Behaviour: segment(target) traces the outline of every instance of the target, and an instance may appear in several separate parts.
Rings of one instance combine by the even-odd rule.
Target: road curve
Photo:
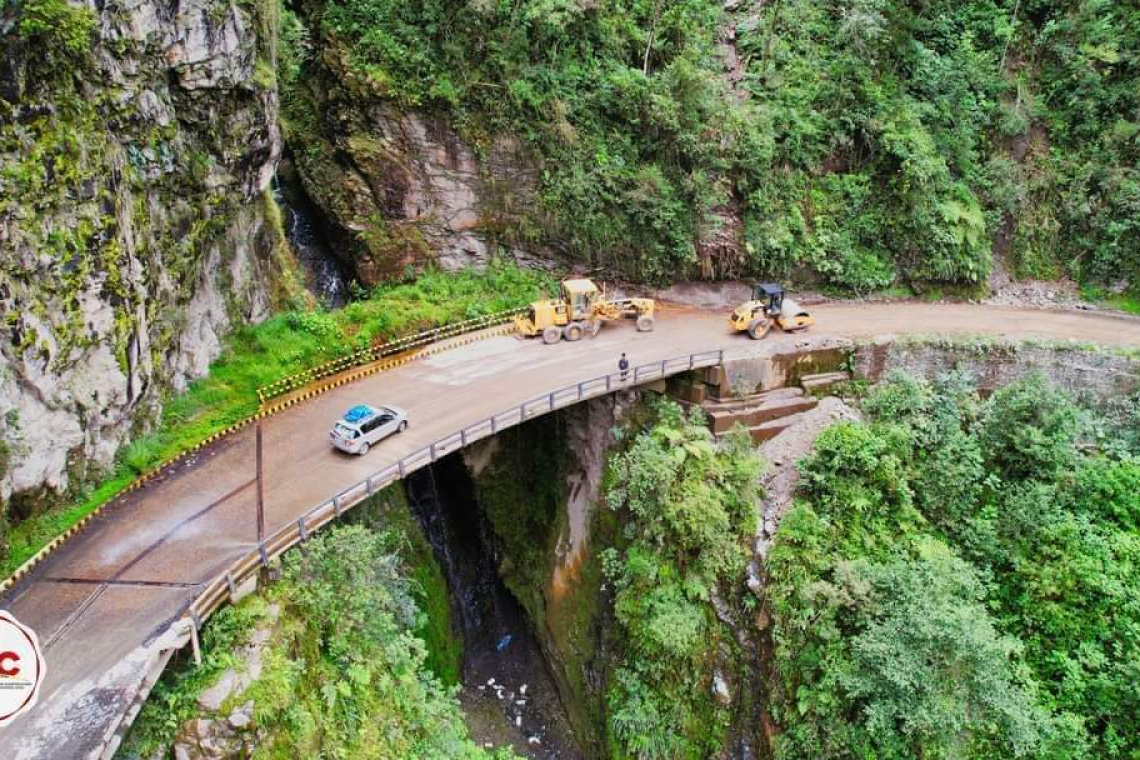
[[[8,758],[86,758],[103,746],[106,733],[120,721],[142,677],[147,649],[185,609],[201,588],[256,545],[253,429],[248,427],[106,510],[12,590],[0,604],[35,630],[46,647],[47,679],[36,708],[0,731],[0,746],[13,748]],[[292,522],[318,503],[435,440],[541,394],[614,371],[621,351],[636,365],[703,351],[725,349],[730,357],[764,353],[796,342],[796,337],[776,333],[759,343],[728,331],[725,312],[707,312],[685,307],[664,307],[654,333],[637,333],[629,324],[607,325],[595,339],[554,346],[507,337],[493,338],[432,356],[343,386],[267,419],[264,423],[266,534]],[[1110,346],[1140,347],[1140,320],[1086,312],[1062,312],[957,304],[868,304],[816,306],[814,334],[856,339],[886,334],[968,334],[1090,342]],[[358,402],[392,403],[407,408],[412,427],[361,457],[344,456],[329,447],[326,431],[344,409]]]

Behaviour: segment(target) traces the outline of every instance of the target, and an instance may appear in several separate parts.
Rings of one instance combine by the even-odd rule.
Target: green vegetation
[[[497,435],[497,450],[491,466],[475,479],[475,493],[493,528],[497,545],[509,559],[498,569],[505,584],[528,611],[537,628],[545,626],[544,616],[551,603],[545,597],[552,567],[557,561],[557,542],[565,530],[566,470],[568,440],[560,416],[548,415],[522,426],[511,428]]]
[[[374,497],[371,502],[380,512],[373,518],[369,513],[374,510],[364,505],[356,507],[348,518],[355,522],[363,518],[364,523],[375,529],[385,526],[398,536],[401,543],[400,552],[412,590],[414,601],[423,614],[418,617],[412,632],[424,642],[426,650],[425,667],[438,678],[445,687],[460,684],[463,640],[453,623],[449,589],[441,568],[410,507],[402,486],[395,486]]]
[[[73,5],[65,0],[20,0],[19,4],[19,19],[17,30],[21,37],[31,42],[46,45],[50,55],[67,64],[73,64],[79,61],[89,52],[92,34],[96,25],[96,15],[90,7]]]
[[[732,679],[739,675],[735,656],[737,642],[713,610],[713,596],[734,607],[742,605],[740,575],[750,556],[748,542],[754,534],[756,501],[761,464],[746,433],[738,430],[716,445],[699,411],[687,415],[675,402],[663,401],[652,406],[652,426],[637,434],[626,450],[613,457],[607,476],[607,505],[622,517],[625,527],[615,546],[602,554],[604,573],[614,589],[613,604],[621,649],[608,696],[608,731],[612,756],[619,758],[701,758],[715,756],[723,745],[731,711],[713,699],[714,669]]]
[[[727,13],[721,0],[624,0],[602,4],[583,0],[477,1],[458,6],[443,0],[332,0],[298,4],[300,20],[287,14],[282,52],[284,101],[302,101],[328,46],[350,76],[355,97],[381,99],[444,117],[475,145],[487,147],[498,134],[518,135],[542,161],[539,209],[514,234],[552,240],[573,256],[655,282],[695,273],[809,275],[825,287],[866,292],[902,282],[922,290],[948,284],[975,287],[989,275],[993,246],[1017,274],[1103,282],[1140,281],[1140,126],[1135,82],[1140,75],[1140,10],[1107,0],[1062,3],[1051,0],[937,0],[917,6],[895,0],[743,2]],[[734,250],[706,251],[695,243],[724,216],[735,217],[741,230]],[[720,41],[732,31],[736,55],[727,55]]]
[[[296,757],[363,758],[400,760],[413,757],[464,758],[511,758],[508,752],[489,753],[469,742],[454,691],[440,683],[428,668],[425,644],[413,633],[424,617],[415,600],[417,591],[407,572],[400,533],[353,525],[335,526],[284,557],[282,580],[262,594],[220,611],[203,630],[204,665],[197,669],[188,658],[169,669],[142,710],[122,751],[126,757],[149,757],[158,748],[169,746],[180,724],[199,714],[196,697],[235,662],[233,652],[258,627],[272,630],[260,677],[241,693],[229,697],[221,713],[252,699],[254,705],[252,728],[259,736],[253,757],[259,760],[282,760]],[[270,604],[280,609],[276,617],[270,614]]]
[[[1140,316],[1140,295],[1130,295],[1126,293],[1117,294],[1092,286],[1087,286],[1082,289],[1082,297],[1087,300],[1100,303],[1108,308]]]
[[[102,485],[78,503],[40,513],[12,527],[9,537],[9,549],[0,566],[0,575],[8,575],[46,543],[106,501],[137,476],[258,410],[257,386],[376,341],[520,305],[554,288],[548,277],[505,264],[493,264],[486,273],[467,272],[456,274],[428,271],[412,281],[381,285],[365,297],[338,311],[302,310],[282,313],[258,325],[239,328],[227,340],[227,346],[206,377],[191,384],[187,391],[168,400],[157,428],[121,450],[116,469]]]
[[[1136,668],[1140,658],[1140,540],[1136,531],[1140,521],[1140,395],[1091,414],[1036,375],[1001,389],[983,402],[964,378],[952,375],[932,384],[899,376],[872,392],[863,404],[866,423],[840,423],[826,430],[801,468],[800,500],[782,522],[769,558],[777,679],[772,712],[785,729],[777,739],[777,758],[1132,758],[1140,754]]]
[[[252,633],[260,625],[270,625],[274,622],[269,614],[269,602],[261,596],[251,596],[237,605],[224,607],[215,614],[202,629],[200,643],[203,664],[196,666],[187,652],[177,655],[151,692],[120,751],[127,758],[151,757],[157,749],[168,746],[182,723],[196,716],[199,712],[197,696],[215,683],[227,669],[240,667],[236,651],[248,642]]]

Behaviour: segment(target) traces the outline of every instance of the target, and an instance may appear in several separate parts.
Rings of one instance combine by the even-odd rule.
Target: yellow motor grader
[[[544,343],[553,344],[560,340],[577,341],[585,334],[596,335],[603,322],[623,318],[634,318],[638,332],[652,331],[654,327],[655,300],[647,298],[609,298],[590,279],[567,279],[560,284],[560,298],[536,301],[529,306],[525,314],[517,315],[513,321],[520,336],[530,337],[541,335]]]
[[[806,329],[816,322],[811,315],[791,299],[786,297],[784,289],[781,285],[770,283],[761,283],[754,286],[751,300],[741,305],[734,310],[729,320],[731,327],[737,331],[747,331],[750,337],[755,340],[764,338],[774,323],[787,333]]]

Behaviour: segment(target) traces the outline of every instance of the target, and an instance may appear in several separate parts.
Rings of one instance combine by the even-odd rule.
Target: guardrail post
[[[665,377],[666,373],[666,364],[668,360],[662,360],[661,365],[661,373],[663,378]]]
[[[694,368],[695,359],[695,355],[690,353],[689,358],[689,367],[688,367],[690,371]]]
[[[258,547],[259,555],[262,566],[268,565],[268,556],[265,547],[264,542],[259,542]]]
[[[526,404],[524,403],[519,406],[520,416],[520,423],[526,421]]]
[[[583,399],[584,393],[584,383],[579,382],[577,386],[577,400],[580,401]]]
[[[461,447],[466,447],[467,443],[466,434],[465,429],[460,429],[460,437]]]
[[[196,612],[191,608],[191,620],[192,624],[191,633],[191,641],[195,665],[201,667],[202,661],[198,632],[201,622]]]
[[[720,349],[718,353],[718,364],[723,364],[724,362],[724,349]]]
[[[405,475],[405,471],[404,460],[402,459],[398,461],[398,472],[400,479],[404,479]]]
[[[490,419],[491,430],[492,436],[497,432],[497,428],[496,417],[493,415]]]
[[[549,403],[550,409],[552,412],[555,408],[555,393],[549,393]]]
[[[334,496],[332,500],[334,508],[334,516],[339,518],[341,514],[341,510],[339,496]],[[371,495],[372,492],[371,483],[369,479],[368,484],[368,493]]]
[[[300,538],[302,542],[307,541],[308,535],[307,529],[305,524],[305,520],[303,517],[298,519],[298,525],[300,534]]]
[[[236,597],[237,593],[236,584],[232,575],[232,573],[228,572],[226,574],[226,579],[231,599],[232,600]]]
[[[606,374],[606,392],[609,393],[612,388],[612,375]]]
[[[436,459],[436,447],[435,443],[432,443],[429,448],[430,461],[435,463]]]
[[[263,446],[262,423],[258,421],[256,427],[255,443],[256,447],[255,459],[256,495],[256,516],[257,538],[260,542],[264,537],[264,501],[263,478]]]

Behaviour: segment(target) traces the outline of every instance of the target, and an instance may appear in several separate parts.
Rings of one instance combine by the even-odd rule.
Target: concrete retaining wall
[[[985,394],[1034,372],[1039,372],[1058,386],[1077,396],[1098,402],[1140,391],[1140,356],[1087,346],[1004,341],[925,340],[881,338],[854,347],[850,365],[856,376],[873,383],[883,380],[893,371],[901,371],[911,375],[931,379],[950,371],[964,371],[975,378],[978,388]]]
[[[705,382],[712,387],[713,395],[722,398],[744,395],[798,385],[800,378],[809,375],[845,369],[855,345],[851,341],[828,338],[822,338],[791,344],[775,346],[773,351],[745,357],[727,358],[723,366],[710,368],[706,371]]]
[[[856,378],[877,384],[895,370],[930,380],[954,370],[967,372],[975,378],[979,390],[986,393],[1036,371],[1065,390],[1096,402],[1140,391],[1140,352],[1099,348],[1091,345],[976,338],[925,338],[885,336],[862,342],[821,337],[786,345],[772,345],[770,350],[748,356],[728,358],[723,366],[706,369],[703,379],[710,395],[726,398],[797,385],[805,375],[842,370],[851,371]]]

